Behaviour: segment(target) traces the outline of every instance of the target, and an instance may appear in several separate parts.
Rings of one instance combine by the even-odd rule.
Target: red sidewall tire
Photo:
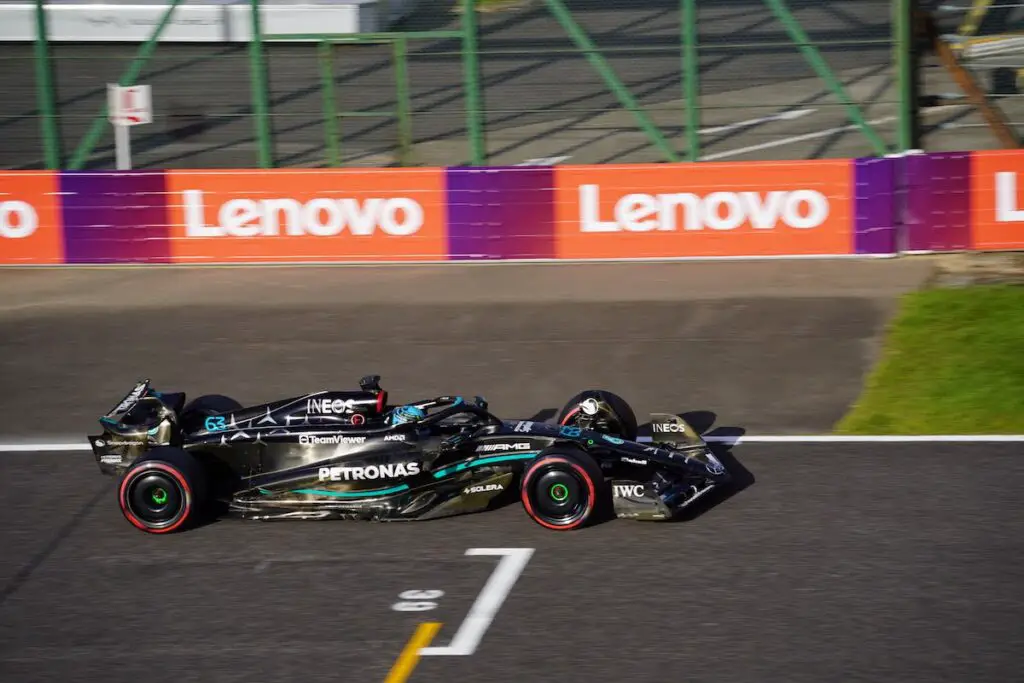
[[[195,502],[194,495],[185,475],[175,467],[163,462],[149,461],[143,461],[139,465],[128,470],[121,482],[119,489],[119,504],[122,512],[128,521],[144,532],[156,534],[167,534],[179,529],[192,519]],[[172,478],[181,491],[182,497],[182,512],[173,523],[165,527],[154,527],[146,524],[132,511],[128,501],[128,491],[132,482],[141,475],[152,470],[162,471]]]
[[[590,520],[597,501],[597,487],[591,476],[582,466],[563,456],[543,456],[534,462],[528,469],[524,475],[520,494],[522,503],[528,515],[537,523],[549,529],[561,531],[568,531],[582,527]],[[586,487],[588,495],[585,511],[575,520],[567,524],[561,525],[553,524],[541,518],[535,510],[530,500],[529,492],[533,474],[539,469],[554,463],[560,463],[566,466],[580,476]]]

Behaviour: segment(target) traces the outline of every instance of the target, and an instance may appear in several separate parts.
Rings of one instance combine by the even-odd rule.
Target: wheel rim
[[[537,473],[530,485],[529,494],[533,502],[537,515],[548,523],[559,526],[571,525],[579,521],[588,512],[590,501],[587,485],[575,471],[567,470],[552,466],[547,466]]]
[[[158,470],[148,470],[136,475],[127,487],[125,498],[129,511],[146,526],[155,529],[161,529],[175,524],[185,512],[186,507],[185,492],[175,478],[168,473]]]

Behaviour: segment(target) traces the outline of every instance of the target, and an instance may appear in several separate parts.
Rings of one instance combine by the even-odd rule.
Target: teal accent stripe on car
[[[522,460],[534,458],[540,451],[532,451],[510,455],[486,457],[477,460],[464,462],[444,468],[433,473],[433,478],[441,478],[459,472],[468,468],[501,462]]]
[[[393,487],[367,491],[347,492],[313,489],[305,489],[293,490],[292,493],[296,493],[314,495],[334,497],[349,498],[367,497],[385,495],[396,493],[407,490],[409,485],[403,484]]]

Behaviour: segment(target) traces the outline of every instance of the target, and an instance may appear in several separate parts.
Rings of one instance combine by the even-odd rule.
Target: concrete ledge
[[[264,33],[355,33],[379,31],[414,10],[418,0],[313,0],[302,2],[283,0],[264,0],[261,15]],[[55,42],[143,42],[149,38],[170,4],[163,0],[140,0],[136,2],[102,4],[64,0],[46,3],[49,40]],[[203,42],[226,43],[250,42],[251,37],[250,6],[246,0],[186,0],[178,7],[160,39],[160,43],[190,43]],[[33,3],[0,3],[0,42],[30,42],[37,38]],[[385,10],[391,17],[383,22],[380,16]]]

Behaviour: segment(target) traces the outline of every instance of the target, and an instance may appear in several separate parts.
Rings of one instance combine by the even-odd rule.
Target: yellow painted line
[[[443,624],[436,622],[426,622],[419,624],[404,648],[383,683],[404,683],[408,678],[417,664],[420,657],[420,650],[429,645]]]

